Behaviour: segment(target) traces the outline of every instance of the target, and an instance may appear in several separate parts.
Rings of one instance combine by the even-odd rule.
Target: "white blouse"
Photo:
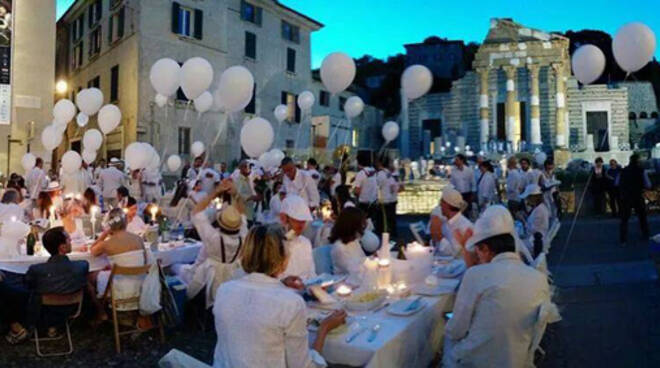
[[[285,246],[288,247],[289,253],[289,259],[287,268],[281,276],[283,278],[289,276],[297,276],[304,280],[312,278],[316,276],[314,260],[313,262],[312,247],[310,241],[304,236],[300,235],[292,240],[285,242]]]
[[[344,243],[340,240],[335,241],[332,247],[331,254],[334,274],[344,274],[355,275],[360,272],[360,268],[366,257],[366,256],[357,238],[349,243]]]

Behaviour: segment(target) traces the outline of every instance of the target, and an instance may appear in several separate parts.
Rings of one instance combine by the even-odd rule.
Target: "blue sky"
[[[481,42],[488,31],[489,19],[493,17],[510,17],[527,26],[548,31],[560,31],[590,29],[598,29],[614,34],[619,27],[627,22],[638,21],[645,23],[660,37],[660,0],[652,0],[470,0],[464,1],[446,0],[279,0],[284,4],[325,24],[323,29],[313,34],[312,39],[313,66],[318,68],[324,56],[333,51],[344,51],[354,57],[370,54],[377,57],[383,57],[403,52],[403,44],[419,42],[430,35],[455,39]],[[74,0],[57,0],[58,18]],[[656,56],[660,56],[660,51],[656,50]]]

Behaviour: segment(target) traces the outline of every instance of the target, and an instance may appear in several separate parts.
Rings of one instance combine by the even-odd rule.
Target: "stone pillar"
[[[477,68],[477,72],[479,75],[480,80],[479,97],[480,131],[480,138],[481,150],[487,151],[487,145],[489,138],[489,127],[490,123],[489,118],[488,80],[489,72],[489,68]]]
[[[517,95],[515,87],[515,82],[517,74],[517,68],[514,66],[504,66],[503,68],[507,76],[506,87],[507,92],[505,105],[506,127],[506,133],[507,141],[511,142],[513,149],[517,147],[520,140],[520,135],[519,106],[517,102]]]
[[[530,120],[531,124],[530,135],[530,140],[531,144],[536,145],[542,144],[541,136],[540,115],[539,81],[539,74],[540,64],[529,64],[528,66],[530,82]]]
[[[564,81],[565,73],[564,75],[565,66],[561,63],[553,63],[552,66],[555,72],[556,88],[556,128],[555,132],[556,138],[556,146],[559,148],[567,148],[566,125],[565,117],[566,105],[566,93],[565,95],[566,88],[565,79]]]

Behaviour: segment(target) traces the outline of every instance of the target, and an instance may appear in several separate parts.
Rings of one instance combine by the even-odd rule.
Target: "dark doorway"
[[[77,152],[77,153],[81,153],[81,141],[79,140],[75,141],[72,141],[71,144],[71,150]]]
[[[520,140],[527,142],[529,142],[527,134],[527,117],[526,102],[522,101],[520,102],[519,103],[519,108],[520,112],[519,116],[520,122]]]
[[[497,140],[502,141],[506,141],[506,134],[505,103],[497,103],[497,129],[496,134]]]
[[[594,148],[596,152],[609,151],[608,126],[608,113],[605,111],[586,111],[587,129],[587,134],[593,134],[594,140]]]

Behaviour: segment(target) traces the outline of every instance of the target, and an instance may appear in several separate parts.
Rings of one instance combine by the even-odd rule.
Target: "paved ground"
[[[562,312],[563,321],[549,327],[542,345],[548,353],[537,364],[541,367],[660,367],[660,289],[655,265],[647,245],[637,241],[638,226],[636,222],[631,223],[630,247],[623,249],[618,246],[618,221],[604,218],[580,220],[574,229],[569,246],[564,248],[571,223],[564,223],[549,254],[549,263],[556,285],[556,300]],[[86,315],[73,328],[76,352],[68,358],[36,358],[33,344],[27,343],[17,347],[8,346],[2,338],[0,342],[0,367],[152,367],[166,352],[175,347],[203,361],[211,362],[215,338],[213,330],[202,332],[195,323],[187,323],[187,327],[168,332],[167,342],[161,346],[154,334],[143,335],[134,341],[124,339],[124,353],[115,355],[111,325],[95,329],[86,326]],[[660,233],[660,216],[651,217],[651,234]],[[402,217],[398,224],[403,232],[409,222],[418,221],[418,217]]]

